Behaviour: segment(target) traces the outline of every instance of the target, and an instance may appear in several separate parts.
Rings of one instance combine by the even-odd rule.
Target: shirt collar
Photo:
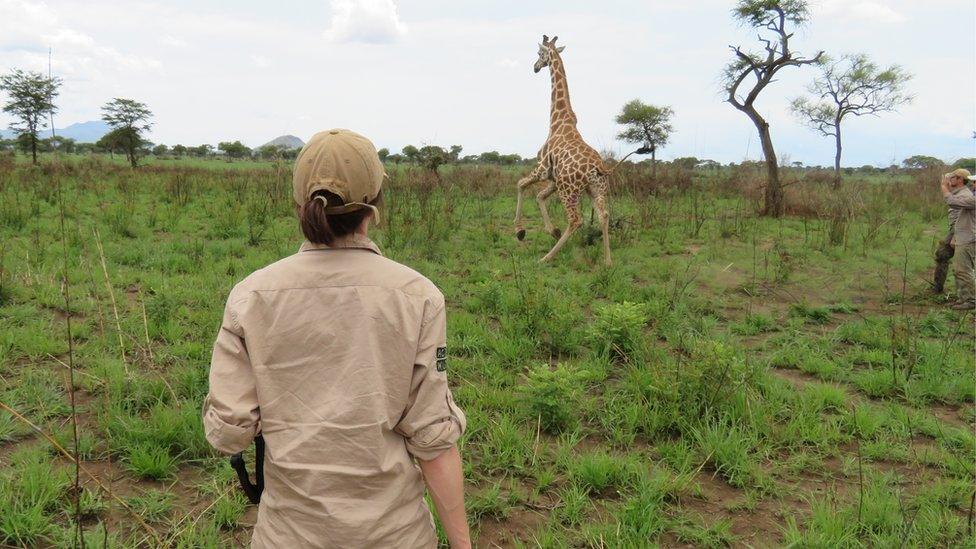
[[[303,242],[298,252],[314,250],[345,249],[351,248],[354,249],[362,249],[367,250],[382,256],[382,253],[377,245],[370,239],[367,236],[355,233],[351,233],[342,237],[336,238],[331,245],[318,244],[307,241]]]

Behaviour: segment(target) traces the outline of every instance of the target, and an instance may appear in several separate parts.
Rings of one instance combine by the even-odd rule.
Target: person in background
[[[938,242],[935,254],[935,266],[933,282],[933,291],[938,294],[943,294],[945,287],[945,283],[948,274],[951,261],[954,255],[954,251],[955,243],[954,238],[956,221],[959,215],[960,209],[955,207],[948,207],[948,231],[944,238]],[[951,173],[944,176],[950,180],[949,189],[954,190],[958,188],[959,180],[953,178]],[[963,184],[970,184],[969,180],[963,180]]]
[[[971,310],[976,308],[976,280],[974,270],[976,262],[976,196],[967,182],[972,184],[972,176],[966,169],[958,169],[943,176],[940,186],[943,196],[949,209],[950,226],[954,229],[950,243],[953,248],[954,263],[953,270],[956,283],[957,299],[950,307],[957,310]]]
[[[252,536],[252,547],[286,549],[334,547],[377,548],[437,548],[438,542],[432,515],[424,499],[426,487],[452,547],[464,549],[471,545],[464,505],[462,463],[456,443],[466,427],[465,414],[455,405],[447,380],[446,314],[444,297],[432,282],[409,268],[383,257],[368,235],[369,224],[376,219],[385,173],[372,142],[352,131],[339,129],[317,133],[296,157],[292,186],[300,227],[306,239],[299,252],[251,274],[231,290],[214,347],[203,418],[207,440],[222,453],[235,454],[247,448],[259,433],[265,441],[264,487]]]

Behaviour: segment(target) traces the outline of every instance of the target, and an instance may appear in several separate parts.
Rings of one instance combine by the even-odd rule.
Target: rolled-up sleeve
[[[972,190],[964,187],[958,191],[945,195],[945,201],[949,207],[961,209],[976,209],[976,196]]]
[[[223,316],[223,320],[214,345],[209,376],[209,391],[203,406],[203,420],[206,438],[213,447],[226,454],[234,454],[242,451],[249,446],[259,429],[259,410],[254,378],[242,331],[234,314],[235,294],[232,290]]]
[[[446,315],[443,298],[439,296],[428,305],[428,311],[422,324],[418,348],[412,375],[409,400],[403,415],[394,430],[406,438],[407,451],[416,458],[427,461],[432,460],[455,444],[464,431],[466,420],[462,410],[454,403],[447,379]]]

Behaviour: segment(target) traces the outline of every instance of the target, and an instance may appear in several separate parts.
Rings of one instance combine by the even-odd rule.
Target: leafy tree
[[[438,168],[449,161],[449,154],[442,147],[430,145],[425,145],[419,149],[416,155],[419,163],[439,177]]]
[[[681,168],[691,170],[698,166],[699,162],[700,162],[698,158],[690,156],[691,157],[681,157],[677,158],[672,161],[672,165]]]
[[[181,144],[176,144],[172,149],[172,153],[176,156],[181,157],[187,154],[187,147]]]
[[[96,147],[103,151],[109,152],[111,157],[114,158],[114,154],[119,151],[124,151],[126,146],[125,141],[126,141],[132,138],[127,133],[125,129],[117,129],[109,132],[102,136],[96,143]]]
[[[906,168],[913,169],[926,169],[930,168],[941,167],[945,165],[943,161],[937,158],[925,155],[915,155],[905,159],[902,163]]]
[[[419,149],[412,145],[406,145],[401,151],[403,155],[408,161],[415,162],[419,160]]]
[[[479,161],[483,163],[493,164],[497,164],[501,162],[501,154],[496,151],[487,151],[479,154]]]
[[[218,143],[218,150],[222,151],[229,157],[233,159],[242,158],[251,154],[251,149],[243,145],[239,140],[232,142],[222,142]]]
[[[212,154],[214,149],[212,145],[208,144],[204,144],[194,147],[188,148],[188,152],[193,156],[198,157],[206,157]]]
[[[814,98],[800,97],[791,102],[791,109],[804,123],[824,136],[835,138],[834,187],[839,188],[841,181],[840,165],[842,153],[841,123],[846,116],[876,115],[882,112],[894,111],[897,107],[911,101],[912,97],[904,92],[904,86],[912,76],[896,65],[881,69],[864,54],[844,55],[838,60],[823,59],[820,76],[807,88]]]
[[[757,128],[762,146],[767,172],[763,214],[780,217],[784,210],[783,191],[779,178],[778,165],[768,123],[755,107],[755,103],[763,90],[774,81],[776,74],[784,68],[819,63],[824,52],[819,52],[815,57],[806,59],[791,50],[789,42],[793,35],[789,27],[803,25],[810,16],[806,0],[740,0],[733,10],[733,17],[760,32],[759,41],[764,45],[764,53],[744,52],[740,46],[730,46],[736,58],[726,67],[723,77],[725,90],[728,94],[727,101],[734,107],[747,115]],[[768,39],[762,34],[767,33]]]
[[[961,168],[969,170],[972,173],[976,173],[976,158],[972,157],[967,158],[962,158],[958,159],[952,164],[952,168],[955,169]]]
[[[58,95],[62,80],[57,77],[49,78],[38,72],[26,72],[16,68],[10,73],[0,77],[0,89],[10,97],[2,110],[17,119],[9,126],[17,132],[18,138],[24,137],[28,140],[33,163],[37,165],[38,131],[47,127],[47,117],[58,111],[53,101]]]
[[[152,125],[151,119],[152,114],[145,104],[131,99],[121,98],[115,98],[102,107],[103,114],[101,119],[114,129],[111,133],[116,133],[117,144],[125,153],[129,162],[133,168],[137,166],[138,157],[143,152],[144,138],[144,132],[148,131]]]
[[[463,149],[462,145],[451,145],[448,152],[448,157],[451,162],[457,162]]]
[[[74,153],[77,145],[75,139],[59,136],[54,136],[47,140],[51,149],[58,151],[65,154],[70,154]]]
[[[377,153],[379,158],[381,162],[386,162],[390,155],[390,152],[388,148],[382,148],[377,151]]]
[[[162,156],[167,154],[170,150],[168,146],[164,144],[160,144],[152,147],[152,154],[155,156]]]
[[[617,123],[626,127],[618,134],[618,138],[630,143],[641,144],[650,148],[652,159],[652,177],[656,175],[656,149],[665,145],[668,141],[673,130],[671,120],[674,113],[670,106],[657,106],[643,103],[637,98],[624,105],[620,113],[616,118]]]
[[[273,159],[280,156],[281,150],[277,145],[265,144],[260,147],[256,150],[256,154],[260,157],[264,159]]]

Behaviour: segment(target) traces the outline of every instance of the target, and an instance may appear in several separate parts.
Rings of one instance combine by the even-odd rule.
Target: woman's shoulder
[[[346,286],[353,285],[383,287],[396,290],[409,295],[432,298],[432,300],[443,300],[443,295],[432,281],[411,267],[377,254],[360,254],[354,262],[347,259],[332,272],[330,278],[338,285]],[[235,285],[230,295],[245,295],[252,291],[300,287],[308,285],[320,286],[322,282],[321,273],[322,263],[312,268],[302,259],[310,257],[299,253],[281,259],[253,272]]]
[[[376,285],[395,288],[406,293],[443,299],[441,292],[431,280],[413,268],[383,256],[374,256],[373,261],[378,267],[371,271],[372,282]]]

